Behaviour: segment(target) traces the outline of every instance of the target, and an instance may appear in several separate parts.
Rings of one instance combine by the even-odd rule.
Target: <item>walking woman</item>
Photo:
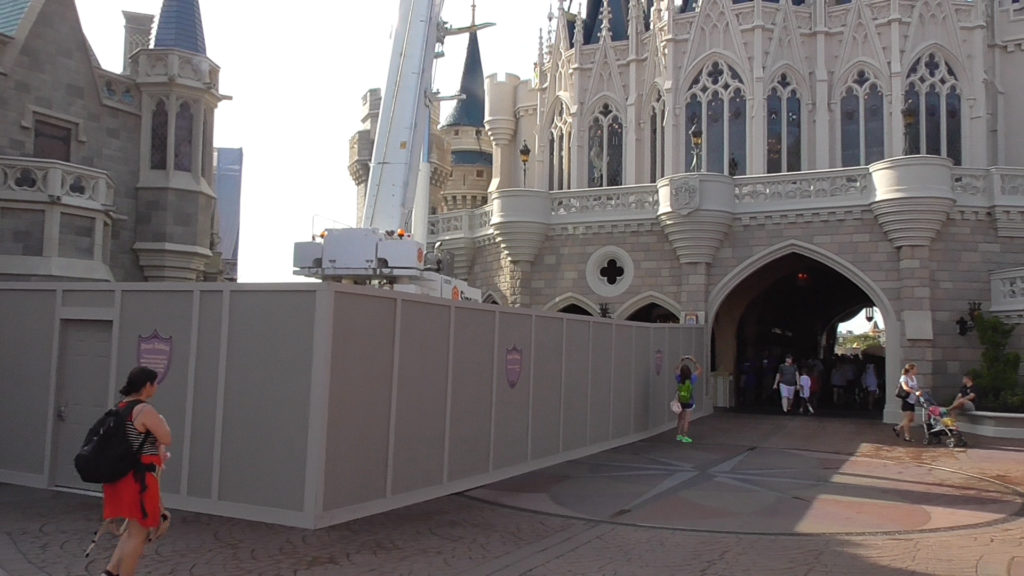
[[[907,395],[905,398],[901,398],[901,405],[902,419],[901,423],[893,428],[894,434],[899,437],[901,427],[903,430],[903,439],[908,442],[912,441],[910,431],[914,421],[914,416],[917,400],[920,393],[916,378],[918,371],[916,363],[907,363],[904,368],[898,384]]]
[[[682,408],[677,418],[677,440],[684,443],[689,443],[693,440],[688,436],[688,430],[690,415],[695,405],[694,400],[694,387],[703,370],[696,359],[689,355],[683,356],[676,368],[677,398]],[[693,363],[693,369],[688,365],[688,361]]]
[[[136,449],[141,445],[141,455],[142,469],[132,473],[115,482],[104,484],[104,519],[128,519],[127,525],[102,576],[134,576],[150,530],[159,527],[163,511],[157,473],[167,455],[165,448],[171,444],[171,432],[165,420],[149,402],[158,390],[158,374],[150,368],[139,366],[131,370],[120,393],[124,398],[118,405],[118,409],[131,410],[126,426],[128,438]]]

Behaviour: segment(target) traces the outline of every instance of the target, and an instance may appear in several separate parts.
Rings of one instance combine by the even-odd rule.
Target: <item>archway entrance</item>
[[[837,327],[856,316],[865,308],[876,305],[863,289],[833,267],[804,254],[789,252],[765,262],[734,285],[718,306],[713,327],[714,371],[733,373],[733,396],[729,403],[733,408],[782,413],[778,391],[772,390],[776,372],[788,353],[814,381],[814,405],[817,410],[880,416],[884,402],[884,353],[871,356],[857,354],[835,355]],[[866,369],[877,375],[880,396],[876,397],[864,386],[862,377]]]

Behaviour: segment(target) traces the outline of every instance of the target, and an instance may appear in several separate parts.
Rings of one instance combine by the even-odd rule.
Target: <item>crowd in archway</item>
[[[760,359],[748,359],[742,362],[736,382],[736,408],[781,407],[787,413],[810,413],[820,410],[880,412],[884,404],[885,374],[884,357],[841,354],[836,354],[824,361],[818,357],[796,358],[792,359],[799,374],[807,376],[810,380],[809,393],[798,390],[791,403],[781,403],[782,388],[775,385],[781,366],[785,366],[785,360],[774,357],[768,352],[764,352]]]

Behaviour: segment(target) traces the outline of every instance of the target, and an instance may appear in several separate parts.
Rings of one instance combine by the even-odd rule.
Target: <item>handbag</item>
[[[680,414],[682,411],[682,406],[678,399],[673,399],[669,404],[671,411],[676,414]]]
[[[910,393],[901,385],[899,385],[896,392],[895,396],[901,400],[905,400],[910,397]]]

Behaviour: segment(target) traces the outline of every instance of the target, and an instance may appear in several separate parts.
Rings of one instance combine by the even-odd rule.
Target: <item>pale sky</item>
[[[302,280],[291,273],[293,242],[310,239],[310,234],[334,223],[355,225],[355,186],[348,173],[348,141],[361,126],[361,97],[369,88],[384,88],[391,52],[391,32],[397,16],[398,0],[292,0],[281,3],[228,0],[200,0],[208,55],[221,69],[221,92],[234,97],[217,108],[214,141],[216,147],[243,147],[244,155],[238,277],[243,282],[273,282]],[[549,6],[557,10],[558,0],[477,0],[477,22],[495,22],[497,26],[478,32],[484,75],[509,72],[529,80],[537,53],[539,29],[547,34]],[[122,70],[124,11],[159,15],[161,0],[75,0],[85,33],[103,68],[117,72]],[[435,88],[444,96],[458,91],[468,35],[449,36],[435,68]],[[470,23],[471,0],[446,0],[442,17],[456,27]],[[581,2],[565,3],[575,12]],[[443,103],[442,120],[452,104]]]
[[[291,0],[285,3],[243,2],[236,0],[200,0],[208,55],[221,69],[221,91],[234,99],[222,102],[216,113],[215,146],[244,148],[239,266],[241,282],[282,282],[303,280],[292,274],[292,245],[327,226],[355,224],[355,187],[347,171],[349,138],[361,127],[361,97],[369,88],[384,88],[391,51],[391,33],[397,14],[398,0]],[[529,80],[538,49],[538,34],[542,29],[546,40],[549,10],[558,8],[558,0],[477,0],[477,22],[495,22],[497,26],[479,32],[484,75],[510,73]],[[76,0],[83,28],[103,68],[117,72],[122,70],[124,10],[158,15],[162,0]],[[457,92],[465,55],[466,35],[448,37],[436,69],[434,87],[444,95]],[[446,0],[443,17],[455,27],[469,24],[472,0]],[[839,328],[862,333],[868,326],[862,315]],[[565,3],[567,10],[578,11],[584,0]],[[443,104],[442,120],[452,104]]]

